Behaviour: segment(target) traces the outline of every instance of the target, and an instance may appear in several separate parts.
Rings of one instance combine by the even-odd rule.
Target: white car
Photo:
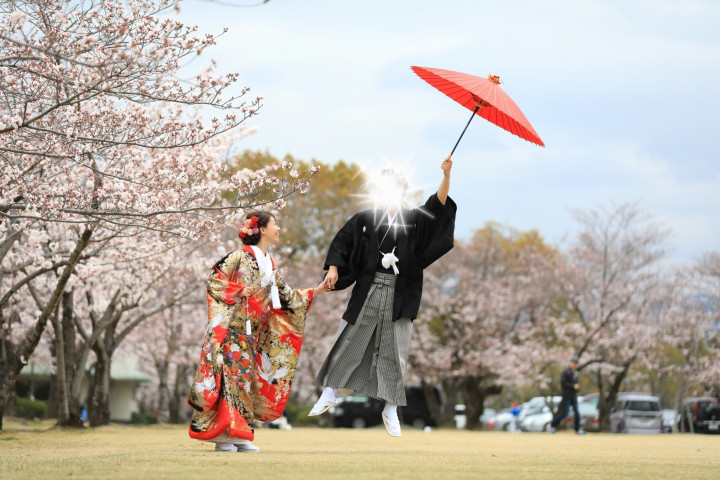
[[[544,406],[542,412],[529,415],[527,415],[519,425],[521,430],[527,432],[535,432],[548,431],[550,427],[550,423],[553,419],[553,415],[548,406]]]
[[[641,393],[619,393],[615,404],[610,416],[611,431],[618,433],[650,433],[654,434],[663,432],[662,408],[659,397]]]
[[[520,412],[518,416],[518,426],[521,426],[525,418],[529,416],[549,411],[548,405],[552,404],[556,406],[561,400],[561,396],[545,397],[540,396],[531,398],[529,401],[520,406]]]
[[[536,432],[549,431],[554,414],[548,406],[544,406],[540,412],[528,415],[522,421],[519,426],[523,431]],[[580,411],[580,426],[584,431],[593,421],[597,424],[597,410],[593,405],[580,402],[578,406]],[[563,421],[568,428],[574,428],[574,415],[573,408],[570,407],[569,415]],[[554,410],[557,412],[560,401],[554,402]]]
[[[501,430],[508,431],[510,428],[510,424],[515,416],[510,412],[510,409],[504,409],[492,417],[487,420],[486,425],[488,429],[493,430]]]

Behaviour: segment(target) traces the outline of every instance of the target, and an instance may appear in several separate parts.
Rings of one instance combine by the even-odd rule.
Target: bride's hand
[[[235,301],[241,302],[248,298],[250,296],[250,291],[248,288],[244,288],[241,290],[232,297]]]
[[[327,284],[327,280],[325,280],[317,286],[314,290],[314,294],[317,295],[325,293],[329,291],[330,289]]]

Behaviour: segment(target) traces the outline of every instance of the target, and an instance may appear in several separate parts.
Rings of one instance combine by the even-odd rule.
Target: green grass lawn
[[[255,442],[262,450],[258,453],[215,453],[214,444],[189,439],[186,427],[165,425],[145,426],[116,425],[83,431],[47,429],[47,425],[23,425],[6,421],[5,430],[0,433],[0,476],[3,480],[16,479],[106,478],[110,479],[195,479],[244,478],[301,480],[336,479],[522,479],[630,478],[635,479],[720,479],[720,436],[679,434],[645,435],[588,434],[581,437],[569,432],[547,434],[465,431],[439,428],[428,433],[406,427],[401,438],[389,437],[382,427],[359,430],[346,429],[296,428],[290,431],[258,429]]]

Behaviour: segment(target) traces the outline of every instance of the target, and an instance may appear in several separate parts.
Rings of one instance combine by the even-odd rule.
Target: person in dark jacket
[[[562,391],[562,399],[560,412],[553,419],[551,423],[551,432],[555,434],[556,428],[560,422],[568,416],[570,407],[573,406],[574,416],[574,428],[577,434],[584,434],[585,432],[580,429],[580,416],[577,398],[577,393],[579,389],[578,376],[578,356],[572,356],[569,363],[569,366],[565,368],[561,374],[560,380]]]
[[[443,177],[437,192],[430,196],[422,207],[410,209],[401,207],[408,185],[402,174],[393,170],[383,170],[381,194],[388,201],[384,208],[361,211],[346,222],[331,242],[324,267],[328,272],[324,280],[329,289],[341,290],[354,284],[335,342],[316,379],[315,385],[325,387],[309,416],[322,414],[336,403],[336,390],[350,390],[386,401],[382,417],[388,433],[399,437],[401,433],[396,407],[406,405],[403,377],[408,360],[413,320],[418,316],[423,284],[423,270],[453,248],[456,204],[448,195],[452,162],[450,155],[441,164]]]

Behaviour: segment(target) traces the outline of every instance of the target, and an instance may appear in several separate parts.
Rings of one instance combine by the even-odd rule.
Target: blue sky
[[[474,119],[455,153],[451,194],[459,205],[457,236],[464,239],[490,219],[521,229],[537,228],[549,242],[560,244],[578,228],[569,211],[634,201],[673,230],[672,261],[691,261],[707,251],[720,249],[720,27],[720,3],[716,0],[548,0],[364,1],[360,2],[275,0],[256,8],[238,8],[195,0],[186,0],[179,19],[200,26],[200,32],[216,32],[227,26],[230,30],[204,60],[217,59],[221,72],[239,72],[240,83],[264,98],[261,114],[249,121],[259,131],[243,142],[243,147],[331,163],[340,159],[374,167],[388,161],[411,166],[413,179],[431,194],[441,178],[440,162],[450,151],[471,113],[419,79],[409,68],[416,65],[455,70],[481,76],[499,74],[505,91],[513,98],[546,144],[545,149],[532,145],[479,118]],[[223,0],[227,4],[248,5],[256,0]]]

